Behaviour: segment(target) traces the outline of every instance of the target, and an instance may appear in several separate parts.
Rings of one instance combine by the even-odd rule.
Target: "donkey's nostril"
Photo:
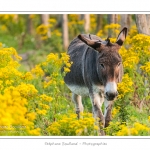
[[[106,96],[108,100],[113,100],[118,94],[118,92],[113,92],[115,93],[110,92],[106,92]]]
[[[106,92],[106,96],[109,96],[108,92]]]

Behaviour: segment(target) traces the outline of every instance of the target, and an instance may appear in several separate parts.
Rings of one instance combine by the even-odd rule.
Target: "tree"
[[[101,28],[102,30],[102,16],[104,15],[98,14],[97,15],[97,21],[96,32],[98,32]]]
[[[150,34],[150,14],[146,14],[147,23],[149,31]]]
[[[116,14],[108,14],[108,16],[107,21],[108,19],[108,24],[110,24],[114,23],[114,24],[118,23],[118,15]],[[112,36],[112,34],[111,30],[108,30],[109,37],[111,34]]]
[[[84,22],[85,20],[84,26],[85,32],[88,33],[90,29],[90,14],[85,14],[84,17]]]
[[[68,15],[67,14],[63,14],[62,17],[62,21],[63,35],[63,45],[64,49],[67,49],[69,44],[69,40],[68,31]]]
[[[33,23],[31,15],[27,15],[27,31],[31,36],[33,33],[33,28],[34,30]]]
[[[115,23],[119,22],[118,21],[118,15],[116,14],[108,14],[108,24]]]
[[[135,14],[136,21],[136,25],[139,33],[141,33],[149,35],[149,30],[147,22],[146,15],[144,14]]]
[[[129,14],[121,14],[121,28],[126,27],[128,28],[128,31],[131,25],[131,20],[132,22],[131,17],[131,15]]]
[[[48,21],[50,17],[50,15],[48,14],[41,14],[41,18],[42,24],[46,25],[47,27],[49,23]],[[50,37],[51,36],[50,29],[49,29],[47,33],[47,36]]]

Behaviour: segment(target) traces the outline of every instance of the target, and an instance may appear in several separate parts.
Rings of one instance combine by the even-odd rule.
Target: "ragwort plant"
[[[95,119],[94,119],[92,114],[90,113],[85,113],[81,114],[81,117],[78,121],[77,116],[77,115],[73,113],[69,113],[67,116],[67,114],[63,115],[60,116],[59,120],[55,122],[47,128],[49,135],[55,135],[60,136],[58,135],[67,136],[89,136],[98,135],[99,131],[99,129],[98,125],[95,124]]]
[[[35,66],[31,71],[27,72],[23,72],[19,71],[19,61],[22,58],[19,56],[14,48],[4,48],[2,44],[0,44],[0,58],[1,62],[0,69],[0,89],[1,87],[0,100],[1,104],[0,109],[0,135],[46,135],[46,129],[49,123],[55,121],[55,115],[58,113],[67,113],[61,110],[67,110],[64,108],[64,104],[69,104],[68,101],[65,103],[66,100],[60,91],[64,83],[62,79],[62,75],[60,73],[60,68],[63,64],[66,66],[64,71],[66,72],[70,71],[69,68],[71,65],[69,62],[69,57],[64,53],[62,53],[60,58],[57,54],[52,54],[48,55],[47,60],[40,64]],[[49,72],[49,77],[43,80],[45,72]],[[71,107],[69,106],[68,109]]]
[[[2,44],[0,44],[0,59],[2,63],[1,62],[0,69],[1,74],[0,77],[0,89],[1,87],[0,100],[1,104],[0,109],[0,135],[28,135],[32,134],[35,135],[39,135],[40,133],[40,128],[36,128],[34,125],[35,113],[31,111],[28,111],[27,105],[29,105],[31,99],[37,96],[37,91],[34,86],[34,85],[27,84],[27,82],[24,78],[24,73],[18,71],[19,63],[17,62],[21,59],[17,54],[16,50],[13,48],[3,48]]]

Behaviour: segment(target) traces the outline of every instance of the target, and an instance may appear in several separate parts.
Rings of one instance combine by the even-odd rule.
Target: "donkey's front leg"
[[[105,121],[101,108],[102,105],[104,101],[104,98],[100,95],[98,94],[100,93],[90,93],[90,97],[92,102],[93,108],[94,117],[97,118],[98,117],[100,119],[99,122],[100,131],[101,135],[105,135],[104,131],[103,128],[104,130]]]
[[[104,112],[105,120],[105,127],[108,127],[109,125],[110,120],[111,122],[112,117],[111,110],[112,112],[113,101],[109,101],[105,99],[104,104],[105,108]]]
[[[80,116],[80,112],[83,112],[83,108],[84,110],[82,102],[82,97],[81,96],[74,93],[72,93],[72,98],[75,104],[76,108],[76,113],[78,117],[79,120]]]

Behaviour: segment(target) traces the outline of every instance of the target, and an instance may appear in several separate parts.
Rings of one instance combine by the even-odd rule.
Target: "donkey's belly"
[[[81,96],[89,96],[89,91],[88,87],[84,86],[72,85],[67,85],[70,90],[74,93]],[[104,87],[102,85],[98,86],[97,85],[93,85],[92,87],[93,89],[93,93],[103,93],[104,91]]]

